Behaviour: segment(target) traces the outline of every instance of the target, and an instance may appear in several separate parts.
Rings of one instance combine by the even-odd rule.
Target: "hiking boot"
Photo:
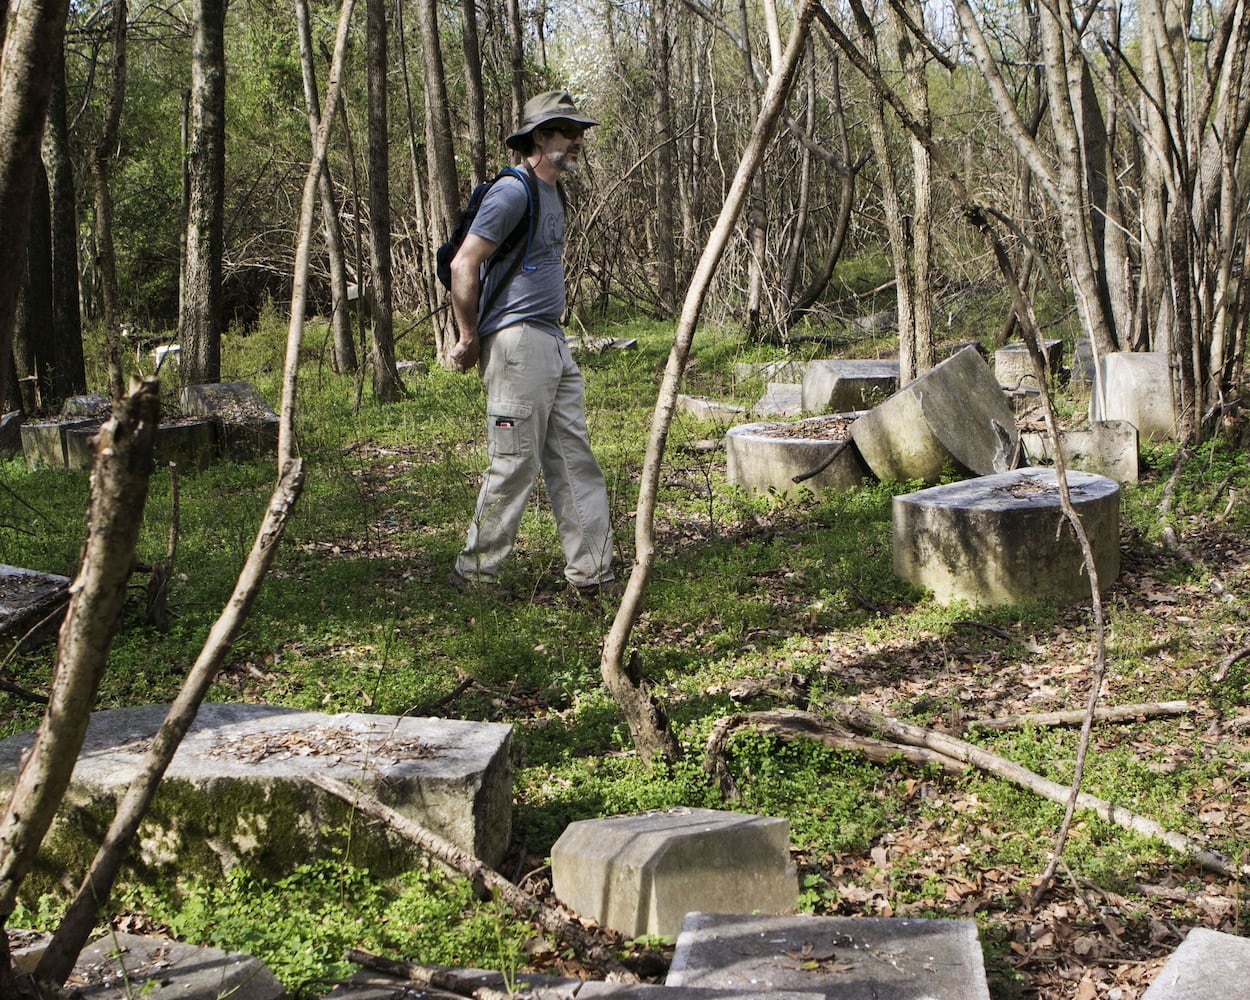
[[[602,597],[619,598],[624,592],[624,588],[621,582],[615,579],[611,579],[579,587],[569,582],[565,592],[567,601],[574,606],[586,606],[598,602]]]
[[[447,581],[453,588],[466,595],[482,598],[488,598],[505,602],[515,596],[512,591],[502,587],[493,580],[471,579],[462,575],[454,566],[449,573]]]

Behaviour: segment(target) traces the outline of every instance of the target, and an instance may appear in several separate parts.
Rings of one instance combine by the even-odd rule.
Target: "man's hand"
[[[480,354],[480,340],[476,335],[471,338],[462,338],[451,348],[450,359],[459,372],[466,372],[476,365]]]

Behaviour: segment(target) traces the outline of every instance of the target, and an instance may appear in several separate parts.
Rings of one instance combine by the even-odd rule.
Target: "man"
[[[525,216],[531,195],[520,177],[503,176],[489,190],[451,266],[451,297],[459,337],[450,358],[462,371],[477,363],[486,391],[489,461],[464,549],[457,558],[448,581],[459,590],[494,588],[504,560],[513,547],[521,519],[541,467],[553,508],[566,561],[564,573],[572,594],[584,598],[621,591],[612,571],[613,539],[603,474],[591,450],[586,427],[583,378],[566,345],[562,323],[566,302],[562,258],[565,224],[564,202],[556,184],[563,173],[578,170],[585,130],[598,122],[579,113],[569,93],[547,92],[527,101],[521,126],[505,140],[508,147],[519,152],[537,180],[536,224],[532,245],[524,238],[511,254],[523,255],[519,267],[508,257],[486,266],[499,246]]]

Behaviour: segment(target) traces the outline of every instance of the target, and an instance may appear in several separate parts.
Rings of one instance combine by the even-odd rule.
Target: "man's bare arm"
[[[458,341],[451,351],[451,360],[463,372],[476,364],[480,353],[478,330],[479,318],[478,311],[481,289],[480,268],[496,251],[498,245],[470,232],[465,238],[451,263],[451,294],[453,314],[459,334]]]

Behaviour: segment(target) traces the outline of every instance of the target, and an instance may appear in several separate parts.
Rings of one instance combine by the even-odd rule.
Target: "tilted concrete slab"
[[[768,385],[766,394],[752,408],[752,414],[761,419],[795,417],[803,412],[801,385],[795,383],[773,382]]]
[[[679,394],[676,401],[677,410],[700,419],[726,424],[742,419],[746,412],[745,407],[713,399],[707,397]]]
[[[932,590],[938,603],[949,604],[961,599],[978,606],[1015,605],[1038,601],[1078,602],[1091,597],[1090,582],[1075,534],[1061,512],[1057,475],[1053,469],[1027,468],[931,488],[893,498],[893,566],[897,576]],[[1067,473],[1068,493],[1092,548],[1100,590],[1112,585],[1119,573],[1119,484],[1106,477],[1076,471]]]
[[[1088,428],[1059,429],[1060,445],[1066,468],[1106,476],[1122,483],[1137,482],[1139,467],[1139,445],[1137,429],[1128,421],[1107,421],[1092,423]],[[1027,460],[1034,465],[1054,465],[1054,447],[1049,433],[1031,431],[1020,434]]]
[[[1090,393],[1089,416],[1091,421],[1125,420],[1133,424],[1142,439],[1155,442],[1177,440],[1179,435],[1178,416],[1173,396],[1168,354],[1159,352],[1118,352],[1099,357],[1101,377]]]
[[[693,986],[755,991],[761,997],[782,989],[808,991],[843,1000],[990,1000],[975,921],[963,920],[886,919],[800,916],[733,916],[691,912],[682,928],[666,984],[674,986]]]
[[[899,362],[895,360],[870,360],[814,360],[808,364],[802,382],[802,408],[804,412],[815,414],[831,412],[839,413],[869,409],[896,393],[899,382]]]
[[[170,939],[115,932],[96,940],[80,953],[72,975],[73,996],[82,1000],[217,1000],[284,1000],[288,994],[270,970],[254,957],[176,942]],[[31,972],[48,944],[46,939],[13,952],[16,966],[24,972]]]
[[[913,381],[852,424],[851,433],[867,466],[882,480],[935,482],[949,465],[959,474],[984,475],[1008,470],[1012,465],[1018,442],[1017,425],[1006,398],[989,367],[975,349],[965,348]]]
[[[252,383],[244,381],[185,386],[179,402],[185,415],[210,419],[217,425],[219,447],[223,457],[236,459],[276,453],[279,423],[278,415],[263,399]]]
[[[1143,995],[1142,1000],[1234,1000],[1250,993],[1250,940],[1243,937],[1201,928],[1190,929],[1184,940]]]
[[[263,876],[281,876],[302,863],[325,857],[345,857],[380,874],[403,871],[425,861],[417,848],[306,781],[311,770],[355,784],[489,864],[501,862],[511,834],[510,725],[356,714],[331,715],[258,705],[205,704],[173,759],[132,848],[130,863],[139,874],[157,877],[175,872],[213,875],[241,864]],[[166,706],[153,705],[94,713],[64,804],[23,892],[32,896],[59,885],[76,888],[122,795],[142,768],[144,752],[166,714]],[[0,798],[13,787],[23,753],[33,744],[34,731],[0,741]]]
[[[31,648],[51,638],[59,628],[68,602],[69,577],[0,564],[0,648],[7,650],[17,643],[20,649]]]
[[[819,496],[829,492],[842,492],[859,486],[873,475],[860,457],[853,441],[838,441],[818,436],[813,429],[811,436],[804,436],[803,427],[817,428],[830,418],[817,417],[788,423],[759,422],[733,427],[726,433],[727,481],[751,492],[773,492],[793,496],[807,490]],[[805,476],[818,469],[817,474],[799,483],[794,482],[795,476]],[[857,414],[844,414],[853,420]]]
[[[676,935],[687,912],[699,909],[729,909],[779,913],[793,910],[797,903],[797,875],[789,857],[788,820],[723,811],[681,808],[570,823],[551,850],[553,891],[565,904],[607,926],[630,935]]]
[[[1025,344],[1017,342],[1005,346],[996,350],[994,354],[994,368],[996,379],[1001,387],[1008,389],[1030,388],[1036,390],[1040,388],[1034,371],[1031,353]],[[1043,341],[1042,346],[1051,377],[1055,378],[1060,374],[1063,362],[1063,341],[1055,339]]]

